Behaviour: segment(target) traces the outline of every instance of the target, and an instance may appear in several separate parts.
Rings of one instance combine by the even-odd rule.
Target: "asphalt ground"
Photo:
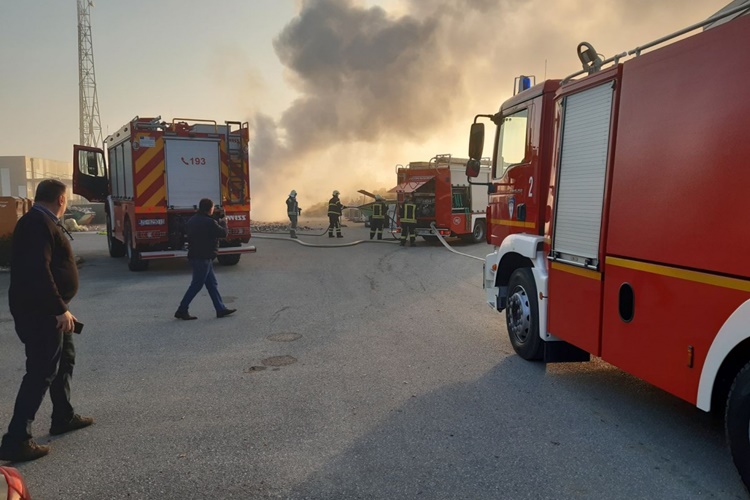
[[[154,262],[146,273],[129,272],[124,259],[109,258],[104,235],[75,234],[74,249],[83,259],[80,290],[70,309],[87,326],[76,338],[77,358],[72,400],[79,413],[97,418],[93,427],[53,438],[47,433],[51,408],[47,397],[33,427],[37,441],[52,444],[50,456],[18,466],[35,499],[269,498],[316,499],[636,499],[747,498],[724,443],[723,425],[694,407],[603,362],[548,365],[525,362],[511,351],[502,316],[487,307],[481,287],[481,262],[450,253],[441,246],[420,241],[415,249],[387,243],[367,243],[341,248],[311,248],[291,241],[255,238],[258,254],[243,256],[237,267],[216,266],[220,289],[228,306],[239,310],[235,315],[217,320],[206,291],[200,293],[189,310],[200,319],[186,322],[171,317],[191,278],[186,260]],[[24,370],[23,346],[15,335],[7,304],[8,272],[0,275],[0,426],[6,427]],[[367,238],[368,230],[359,225],[343,228],[345,243]],[[479,257],[489,252],[488,245],[453,242],[459,250]],[[329,238],[301,235],[302,241],[329,244]]]

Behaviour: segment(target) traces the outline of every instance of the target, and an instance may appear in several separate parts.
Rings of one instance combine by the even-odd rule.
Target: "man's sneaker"
[[[53,422],[49,431],[51,435],[58,435],[90,426],[94,423],[94,419],[90,417],[83,417],[76,414],[67,422],[61,423]]]
[[[217,311],[217,318],[222,318],[232,314],[233,313],[237,311],[237,309],[223,309],[225,310]]]
[[[12,447],[8,446],[0,446],[0,460],[14,462],[23,462],[35,460],[48,454],[50,450],[49,446],[37,445],[32,438]]]
[[[174,315],[175,318],[185,320],[193,320],[197,319],[197,317],[190,315],[188,311],[182,311],[178,310]]]

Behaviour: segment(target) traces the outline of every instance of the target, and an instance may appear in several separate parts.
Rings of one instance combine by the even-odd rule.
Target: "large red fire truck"
[[[475,176],[482,153],[484,129],[478,117],[487,116],[497,125],[488,216],[487,242],[495,247],[485,261],[483,284],[490,307],[505,312],[508,333],[515,352],[526,360],[585,361],[595,355],[705,410],[724,414],[731,454],[745,484],[750,487],[750,240],[747,190],[750,185],[750,94],[747,87],[750,80],[750,18],[745,7],[729,7],[706,21],[603,62],[589,44],[578,45],[584,70],[562,80],[552,80],[522,89],[493,115],[479,115],[472,126],[467,176]],[[679,40],[673,39],[702,28],[700,32]]]
[[[150,260],[183,256],[187,255],[185,228],[186,221],[195,214],[200,198],[210,198],[226,213],[229,236],[221,241],[217,260],[224,265],[236,265],[242,254],[254,252],[256,248],[244,244],[250,240],[250,206],[248,152],[249,130],[246,122],[230,122],[220,125],[211,120],[176,119],[165,123],[161,118],[135,118],[105,140],[109,161],[105,162],[103,149],[74,145],[73,191],[93,202],[105,202],[107,240],[110,256],[115,257],[127,256],[129,269],[136,271],[145,270]]]
[[[454,158],[450,155],[437,155],[428,162],[411,162],[406,167],[397,166],[397,186],[389,190],[398,194],[398,203],[403,204],[405,194],[411,194],[416,207],[417,223],[416,234],[426,239],[437,238],[436,233],[445,236],[457,236],[463,239],[479,242],[485,240],[486,228],[487,190],[485,186],[470,185],[465,174],[466,159]],[[489,160],[480,160],[479,178],[485,182],[489,180]]]

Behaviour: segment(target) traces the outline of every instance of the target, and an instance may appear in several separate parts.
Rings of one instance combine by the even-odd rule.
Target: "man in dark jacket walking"
[[[188,309],[191,302],[200,290],[205,286],[213,303],[218,319],[236,312],[236,309],[230,309],[225,306],[218,290],[218,283],[213,270],[213,259],[217,256],[218,240],[227,236],[228,232],[225,218],[221,217],[218,221],[212,217],[214,213],[214,204],[211,199],[205,198],[200,200],[198,212],[189,220],[186,227],[189,245],[188,258],[193,270],[191,283],[182,300],[174,316],[179,319],[192,320],[198,318],[189,314]]]
[[[49,447],[36,444],[32,438],[32,423],[48,389],[53,405],[50,434],[57,435],[91,425],[94,419],[76,415],[70,402],[70,387],[75,359],[75,352],[72,335],[76,319],[68,309],[68,304],[78,291],[78,273],[72,249],[59,224],[67,205],[66,186],[61,181],[49,179],[38,183],[33,208],[19,220],[13,233],[9,297],[10,311],[14,319],[17,334],[25,346],[26,360],[26,372],[19,389],[11,422],[0,446],[0,460],[19,461],[35,460],[49,453]]]

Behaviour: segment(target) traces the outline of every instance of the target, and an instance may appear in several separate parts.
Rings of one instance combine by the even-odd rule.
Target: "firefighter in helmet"
[[[381,195],[375,195],[375,201],[372,205],[372,210],[373,210],[370,222],[370,241],[377,235],[377,240],[382,240],[382,234],[384,226],[385,218],[387,211],[387,206]]]
[[[343,237],[341,233],[340,217],[341,217],[343,209],[348,208],[340,203],[339,194],[340,194],[338,190],[334,190],[332,193],[332,197],[329,201],[328,208],[329,225],[328,230],[329,239],[333,237],[334,229],[336,230],[336,237],[340,238]]]
[[[408,237],[410,241],[410,246],[415,246],[416,231],[416,205],[414,204],[412,195],[408,193],[404,195],[404,201],[399,210],[399,215],[401,230],[400,246],[405,246],[407,238]]]
[[[296,232],[298,217],[301,213],[301,207],[300,209],[296,198],[297,194],[296,190],[292,190],[289,195],[286,201],[287,209],[287,213],[290,220],[290,237],[296,239],[297,237]]]

